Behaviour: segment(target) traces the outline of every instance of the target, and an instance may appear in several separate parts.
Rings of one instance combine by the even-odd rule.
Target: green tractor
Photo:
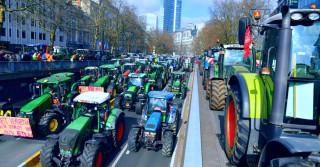
[[[158,61],[158,64],[163,66],[165,70],[170,74],[167,75],[171,75],[171,71],[170,64],[168,61]]]
[[[263,39],[261,48],[260,63],[257,73],[237,73],[231,77],[229,81],[230,89],[227,94],[224,121],[224,148],[229,162],[239,166],[244,166],[240,163],[245,162],[251,166],[256,166],[260,167],[269,166],[319,166],[320,150],[319,128],[320,100],[320,58],[319,45],[320,23],[319,19],[320,13],[320,9],[289,9],[289,7],[284,5],[279,5],[281,13],[269,17],[260,25],[259,34],[264,35],[259,39]],[[250,38],[244,39],[252,22],[248,16],[239,20],[239,44],[249,44]]]
[[[62,166],[84,166],[86,167],[101,166],[105,154],[111,152],[114,148],[118,148],[124,140],[123,136],[125,129],[125,125],[124,112],[120,109],[112,108],[110,102],[111,96],[109,93],[99,92],[85,92],[77,96],[73,101],[72,105],[74,110],[73,115],[73,120],[59,135],[50,135],[41,149],[40,156],[40,162],[43,167]]]
[[[141,115],[142,111],[142,107],[145,103],[147,99],[147,95],[151,89],[152,86],[150,82],[148,82],[147,75],[142,73],[130,73],[128,77],[128,81],[125,85],[125,90],[122,94],[116,95],[115,101],[114,102],[114,106],[118,108],[134,109],[137,114]]]
[[[176,95],[181,95],[181,98],[184,99],[185,99],[188,87],[188,83],[186,79],[186,73],[184,72],[173,72],[171,75],[168,88],[169,90],[169,92],[173,92]]]
[[[143,73],[147,73],[149,67],[148,60],[146,59],[139,59],[139,67],[140,71],[139,72]]]
[[[218,61],[213,63],[209,68],[208,79],[208,84],[206,94],[206,98],[209,99],[209,108],[212,110],[223,110],[225,105],[225,99],[228,86],[227,84],[231,76],[237,73],[247,73],[252,72],[257,70],[252,66],[256,64],[252,62],[253,58],[253,54],[249,54],[252,55],[244,59],[244,52],[243,45],[233,44],[229,45],[221,45],[223,51],[217,52],[215,54],[219,54]]]
[[[32,127],[32,131],[38,133],[43,136],[48,136],[46,135],[58,133],[62,129],[64,125],[69,123],[70,121],[69,105],[72,100],[79,93],[75,91],[71,91],[71,78],[67,77],[55,77],[51,76],[51,77],[44,78],[36,81],[36,83],[30,85],[30,91],[33,92],[32,100],[20,109],[20,111],[17,115],[17,117],[28,118]]]
[[[191,62],[191,58],[187,58],[184,60],[183,67],[183,71],[184,71],[187,72],[185,71],[192,72],[193,70],[193,63]]]
[[[112,97],[115,97],[117,93],[121,92],[123,90],[124,82],[125,84],[124,79],[121,74],[120,67],[119,65],[113,64],[105,64],[107,65],[102,65],[100,66],[100,70],[102,77],[109,76],[110,82],[109,87],[108,85],[107,92],[109,93],[111,92]]]
[[[165,85],[169,79],[169,75],[165,68],[164,67],[160,65],[151,65],[151,66],[148,72],[148,75],[151,80],[153,80],[155,85],[158,89],[159,90],[163,89]]]

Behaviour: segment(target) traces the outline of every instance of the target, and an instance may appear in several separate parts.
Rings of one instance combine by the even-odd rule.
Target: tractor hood
[[[149,118],[145,126],[145,130],[150,131],[156,131],[159,126],[161,119],[161,113],[159,112],[153,112]]]
[[[176,80],[173,85],[174,86],[180,86],[181,83],[180,80]]]
[[[20,111],[23,112],[31,112],[38,107],[43,104],[45,104],[50,103],[51,99],[51,96],[49,94],[45,94],[35,99],[28,103],[23,107],[22,107]]]
[[[81,81],[86,81],[91,79],[91,76],[89,75],[83,77],[82,76]]]
[[[249,72],[248,68],[243,66],[232,66],[232,70],[233,74],[241,72]]]
[[[103,84],[104,86],[107,81],[108,81],[109,77],[108,75],[105,76],[97,80],[94,84],[95,87],[103,87]]]
[[[125,95],[125,99],[131,99],[133,94],[135,94],[137,91],[137,87],[135,86],[130,86],[128,90],[126,91],[124,97]]]

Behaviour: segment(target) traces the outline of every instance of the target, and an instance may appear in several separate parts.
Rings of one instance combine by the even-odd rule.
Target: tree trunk
[[[98,27],[95,28],[94,42],[94,48],[96,51],[97,47],[96,49],[97,45],[98,31]]]
[[[53,49],[54,41],[54,37],[56,30],[55,28],[52,32],[53,33],[49,33],[50,35],[50,48],[49,53],[52,53],[53,55]]]
[[[4,4],[1,4],[0,7],[0,35],[2,33],[2,29],[5,15],[5,10],[6,8]]]
[[[127,41],[127,53],[131,52],[130,51],[130,43],[131,42]]]

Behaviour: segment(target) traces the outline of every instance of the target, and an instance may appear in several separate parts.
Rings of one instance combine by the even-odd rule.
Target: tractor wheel
[[[107,91],[108,93],[111,92],[110,94],[112,95],[112,99],[113,98],[116,96],[117,90],[115,85],[111,84],[107,87]]]
[[[214,81],[213,80],[209,80],[207,85],[206,96],[206,100],[209,100],[210,98],[210,93],[212,90],[212,85]]]
[[[159,92],[161,89],[162,91],[163,86],[162,81],[162,79],[158,79],[157,84]]]
[[[122,105],[121,100],[122,102],[122,97],[116,97],[114,101],[114,108],[122,109]]]
[[[141,129],[139,128],[132,128],[129,133],[128,138],[128,147],[129,151],[133,152],[137,152],[139,148],[140,142],[141,136],[140,138],[141,133]]]
[[[224,120],[224,134],[225,138],[224,143],[224,147],[228,160],[233,164],[239,164],[245,156],[247,148],[247,146],[249,138],[249,119],[245,119],[240,116],[239,113],[241,113],[241,107],[240,109],[241,99],[242,101],[240,91],[238,87],[233,87],[229,92],[227,97],[225,109]]]
[[[181,98],[184,99],[186,98],[186,92],[187,88],[182,88],[182,93]]]
[[[181,117],[180,118],[180,114],[178,111],[176,114],[176,119],[173,125],[172,124],[172,129],[174,136],[177,136],[179,124]]]
[[[143,106],[142,103],[138,102],[137,104],[136,102],[135,110],[136,114],[141,115],[142,114],[142,110]]]
[[[62,127],[63,121],[60,115],[56,113],[55,113],[50,112],[43,115],[38,124],[38,131],[42,136],[46,136],[52,134],[57,134],[60,130]]]
[[[100,167],[102,163],[103,155],[103,153],[99,145],[95,145],[89,144],[85,146],[83,152],[79,158],[80,160],[80,167]]]
[[[115,148],[120,146],[122,144],[123,140],[123,138],[125,130],[125,122],[124,115],[121,115],[117,118],[115,126],[116,129],[112,131],[113,140],[114,144],[113,144]]]
[[[204,75],[203,74],[203,71],[202,64],[199,69],[200,76]]]
[[[172,131],[165,131],[164,134],[164,141],[162,149],[162,155],[165,157],[170,157],[172,155],[173,149],[173,145],[174,135]]]
[[[58,139],[55,139],[49,138],[42,147],[41,149],[40,156],[40,162],[43,167],[55,167],[58,165],[54,162],[53,158],[59,154],[59,150]]]
[[[203,84],[204,82],[204,87],[203,87],[205,91],[207,88],[207,84],[208,72],[206,69],[204,72]]]
[[[211,91],[209,93],[210,99],[209,104],[209,108],[212,110],[219,110],[219,111],[223,110],[225,106],[226,90],[226,86],[224,81],[222,80],[214,80],[212,83],[211,87]]]

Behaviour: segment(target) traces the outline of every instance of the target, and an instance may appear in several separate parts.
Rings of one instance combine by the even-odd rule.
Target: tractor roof
[[[172,74],[177,75],[185,75],[185,72],[172,72]]]
[[[104,64],[106,65],[101,65],[100,68],[116,68],[120,66],[116,64]]]
[[[136,78],[134,77],[141,78],[142,78],[146,76],[146,74],[144,73],[131,73],[127,76],[131,77]]]
[[[158,65],[152,65],[152,67],[154,67],[159,68],[164,66]]]
[[[173,98],[175,94],[171,92],[154,91],[150,91],[148,94],[148,95],[150,98],[154,98],[167,99],[165,100]]]
[[[56,73],[51,75],[51,76],[60,77],[70,77],[74,76],[74,73],[68,72],[62,72],[60,73]]]
[[[244,46],[243,45],[235,44],[231,44],[227,45],[223,45],[224,48],[227,49],[244,49]]]
[[[98,67],[94,66],[89,66],[91,67],[86,67],[83,69],[88,70],[98,69]]]
[[[45,77],[47,78],[40,79],[35,82],[39,83],[43,83],[56,84],[67,81],[71,80],[71,78],[69,77],[61,77],[51,76],[49,77]]]
[[[103,103],[109,99],[111,98],[109,97],[111,97],[109,93],[101,92],[84,92],[86,93],[82,93],[75,98],[74,99],[73,101],[76,102],[88,103],[95,104],[99,104]]]
[[[128,65],[133,66],[137,64],[133,63],[126,63],[123,65]]]

